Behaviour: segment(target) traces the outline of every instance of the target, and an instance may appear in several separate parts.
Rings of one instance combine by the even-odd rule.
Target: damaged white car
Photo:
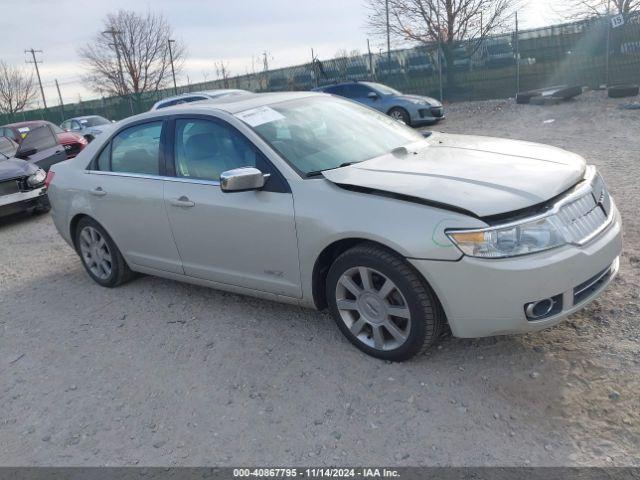
[[[341,99],[314,92],[235,96],[154,111],[122,121],[114,130],[96,139],[77,158],[52,167],[48,180],[53,217],[59,232],[78,253],[89,275],[101,285],[113,288],[140,272],[319,309],[328,307],[344,335],[361,350],[376,357],[397,361],[409,359],[434,343],[445,325],[459,338],[532,331],[553,325],[597,297],[616,274],[622,245],[620,217],[600,175],[578,155],[553,147],[516,141],[435,133],[425,136],[373,110]]]

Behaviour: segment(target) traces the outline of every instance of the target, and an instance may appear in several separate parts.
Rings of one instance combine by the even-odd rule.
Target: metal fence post
[[[610,48],[611,20],[611,16],[609,10],[609,6],[608,9],[606,19],[606,41],[605,64],[605,83],[607,87],[609,87],[610,79]]]
[[[518,17],[518,13],[516,10],[515,15],[515,43],[516,53],[515,57],[516,65],[516,97],[519,93],[520,89],[520,63],[519,40],[519,32]]]

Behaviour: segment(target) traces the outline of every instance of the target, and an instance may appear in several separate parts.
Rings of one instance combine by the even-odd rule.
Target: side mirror
[[[379,98],[378,94],[375,92],[369,92],[367,95],[367,97],[371,99],[376,100]]]
[[[223,172],[220,176],[220,187],[223,192],[241,192],[245,191],[258,190],[264,187],[268,175],[263,174],[259,169],[252,167],[243,167]]]

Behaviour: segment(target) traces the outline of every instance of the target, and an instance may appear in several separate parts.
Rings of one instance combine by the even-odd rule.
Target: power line
[[[42,63],[41,61],[39,62],[36,58],[36,53],[43,54],[42,50],[34,50],[33,48],[25,50],[25,54],[27,53],[31,53],[33,61],[25,60],[26,63],[32,63],[34,64],[39,84],[45,110],[47,109],[47,105],[43,87],[38,67],[38,63]]]

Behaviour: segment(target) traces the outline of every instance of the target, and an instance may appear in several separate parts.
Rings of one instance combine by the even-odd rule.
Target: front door
[[[103,149],[95,164],[86,176],[86,188],[95,219],[106,229],[126,259],[135,269],[136,265],[174,273],[183,274],[182,264],[172,234],[165,208],[163,192],[164,183],[160,173],[160,141],[163,125],[163,121],[153,121],[132,126],[118,133]]]
[[[245,136],[227,123],[219,120],[198,118],[178,118],[175,122],[173,141],[175,179],[165,180],[164,194],[167,211],[186,275],[231,285],[239,286],[276,294],[299,298],[301,294],[297,242],[292,195],[285,180]],[[262,191],[223,193],[219,186],[220,174],[225,171],[250,165],[272,175]]]

